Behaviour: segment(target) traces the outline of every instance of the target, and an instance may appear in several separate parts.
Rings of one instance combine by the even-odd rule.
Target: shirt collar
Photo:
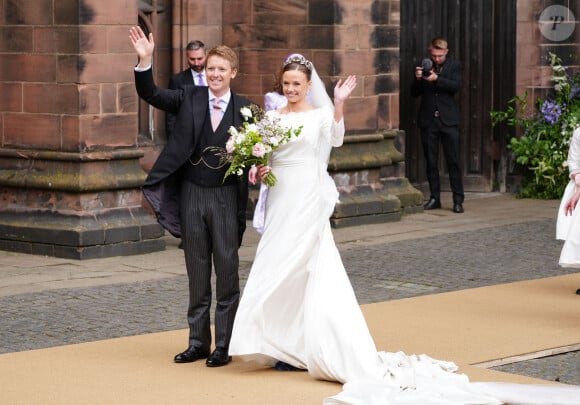
[[[202,82],[206,87],[207,85],[207,79],[205,75],[205,70],[202,70],[202,72],[197,72],[194,70],[190,68],[190,71],[192,75],[193,83],[197,85],[199,85],[199,81],[200,81],[199,76],[201,73],[203,80],[202,78]]]
[[[229,103],[231,96],[231,90],[230,90],[220,98],[220,102],[227,105]],[[209,102],[212,103],[213,103],[213,101],[216,97],[211,90],[211,89],[208,88],[209,98]]]

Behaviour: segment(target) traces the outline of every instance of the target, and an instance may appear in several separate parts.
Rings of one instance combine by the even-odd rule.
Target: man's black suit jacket
[[[459,125],[461,117],[459,107],[454,97],[456,93],[461,90],[463,77],[461,62],[448,58],[441,67],[441,71],[438,75],[438,79],[434,83],[423,80],[414,79],[411,88],[411,96],[416,97],[421,96],[421,100],[418,115],[418,127],[423,128],[427,127],[433,122],[435,110],[439,111],[441,121],[444,125],[451,126]]]
[[[142,72],[135,72],[135,82],[137,91],[140,97],[148,103],[159,109],[176,114],[176,120],[173,136],[169,138],[166,145],[160,154],[148,175],[143,187],[144,194],[157,216],[158,222],[174,236],[180,237],[179,199],[181,179],[180,169],[196,149],[202,134],[204,122],[209,113],[209,99],[208,86],[186,86],[176,90],[160,88],[153,83],[152,68]],[[247,176],[237,176],[238,192],[238,215],[240,244],[246,225],[246,210],[248,195],[248,183]],[[250,100],[232,93],[230,103],[233,110],[233,120],[232,125],[237,128],[242,126],[244,119],[240,112],[241,108],[250,104]]]
[[[192,72],[190,68],[184,70],[171,76],[169,83],[168,88],[172,89],[176,89],[186,85],[195,85]]]
[[[184,70],[171,76],[168,85],[168,89],[178,89],[185,86],[191,86],[195,85],[191,68],[188,68]],[[167,112],[166,115],[166,120],[165,124],[166,132],[168,139],[172,134],[176,119],[177,118],[175,114]]]

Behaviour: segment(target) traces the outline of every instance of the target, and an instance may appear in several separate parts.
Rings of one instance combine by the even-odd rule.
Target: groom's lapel
[[[231,99],[230,103],[233,110],[232,117],[232,125],[237,128],[238,128],[242,125],[243,121],[242,120],[242,116],[240,111],[242,105],[237,101],[239,101],[237,96],[232,91]]]
[[[219,142],[225,143],[229,139],[230,135],[228,131],[231,126],[236,126],[235,123],[235,105],[232,96],[225,111],[222,119],[215,135],[216,137],[215,139]]]
[[[197,86],[195,89],[199,91],[193,93],[192,108],[192,112],[194,124],[194,134],[197,136],[201,134],[203,127],[204,122],[208,114],[209,105],[209,101],[208,88],[204,87]]]

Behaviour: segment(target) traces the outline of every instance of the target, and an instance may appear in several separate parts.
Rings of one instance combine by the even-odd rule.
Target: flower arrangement
[[[560,198],[568,181],[567,157],[569,146],[573,131],[580,125],[580,72],[570,75],[557,55],[549,53],[554,87],[549,97],[537,100],[536,109],[531,115],[526,112],[528,106],[527,93],[522,97],[517,96],[510,100],[506,111],[491,111],[492,122],[494,126],[502,122],[510,126],[518,127],[523,130],[522,136],[511,138],[508,146],[513,152],[517,163],[526,169],[522,185],[521,197],[542,198],[547,199]]]
[[[240,111],[245,120],[242,127],[238,129],[232,127],[228,130],[230,137],[225,146],[225,152],[220,153],[222,160],[230,165],[225,174],[224,179],[233,173],[239,176],[244,175],[244,169],[249,166],[261,164],[267,165],[273,151],[294,139],[300,134],[302,127],[294,128],[281,126],[280,118],[270,114],[266,114],[259,106],[253,104],[248,107],[243,107]],[[277,180],[271,170],[263,180],[266,185],[270,187],[275,185]]]

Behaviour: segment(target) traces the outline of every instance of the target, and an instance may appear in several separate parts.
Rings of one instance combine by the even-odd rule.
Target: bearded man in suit
[[[168,89],[177,89],[186,86],[191,86],[195,85],[200,86],[207,86],[207,79],[205,75],[205,69],[206,53],[205,44],[199,40],[192,40],[187,45],[185,49],[185,53],[188,65],[188,68],[171,76],[168,85]],[[173,134],[173,128],[176,119],[176,115],[168,112],[166,115],[166,133],[168,138]]]
[[[249,100],[233,93],[229,85],[238,72],[238,58],[233,50],[222,45],[213,48],[207,53],[206,70],[208,86],[187,86],[176,89],[161,89],[154,84],[151,66],[154,44],[153,34],[146,36],[140,27],[131,27],[129,37],[140,60],[135,69],[136,88],[140,97],[154,107],[176,114],[174,131],[150,172],[143,187],[144,194],[157,216],[159,223],[173,235],[182,238],[189,284],[189,303],[187,315],[189,326],[189,344],[186,350],[173,357],[176,363],[188,363],[207,357],[206,365],[210,367],[224,366],[231,361],[228,351],[234,319],[240,296],[238,269],[239,262],[238,251],[246,224],[246,206],[248,194],[247,176],[230,176],[223,180],[227,168],[216,154],[216,148],[225,148],[229,126],[240,127],[244,119],[239,109],[250,104]],[[212,297],[211,281],[212,261],[216,272],[215,348],[211,354],[210,308]]]

